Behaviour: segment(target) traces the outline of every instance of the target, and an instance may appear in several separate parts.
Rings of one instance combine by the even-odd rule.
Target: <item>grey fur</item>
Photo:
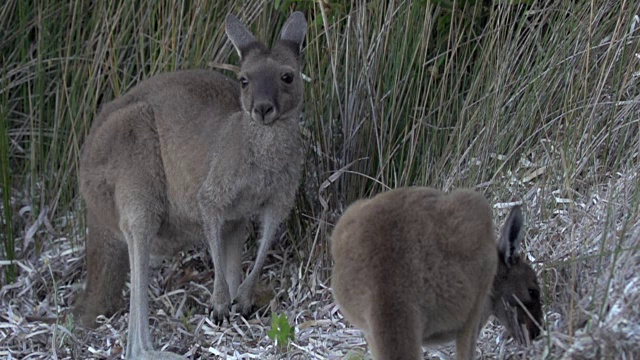
[[[94,122],[83,148],[80,165],[80,191],[87,204],[88,233],[87,242],[87,285],[74,310],[79,322],[93,327],[98,314],[111,314],[122,306],[121,293],[127,272],[131,268],[131,295],[129,330],[126,355],[128,359],[180,359],[179,355],[153,351],[149,329],[147,288],[151,255],[170,255],[189,245],[206,241],[213,259],[215,274],[212,317],[218,325],[227,317],[234,299],[242,316],[248,316],[253,310],[255,285],[277,228],[291,210],[301,174],[302,144],[299,126],[303,100],[303,90],[298,53],[291,49],[291,42],[279,42],[270,50],[260,43],[253,44],[255,38],[234,16],[227,17],[226,31],[242,55],[241,76],[248,83],[245,87],[217,72],[199,70],[183,71],[159,75],[142,82],[123,96],[105,105]],[[247,236],[247,224],[254,216],[262,223],[262,236],[254,267],[241,284],[242,249]],[[294,13],[289,21],[297,24],[282,34],[294,33],[301,42],[307,29],[300,21],[302,14]]]
[[[227,14],[225,21],[225,28],[227,35],[231,41],[237,51],[239,56],[243,57],[243,51],[253,44],[259,42],[252,33],[232,14]]]

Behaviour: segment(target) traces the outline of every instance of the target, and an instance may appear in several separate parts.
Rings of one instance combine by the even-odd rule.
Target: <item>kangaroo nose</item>
[[[269,123],[272,121],[267,121],[269,120],[274,111],[274,106],[270,103],[265,102],[261,103],[254,104],[253,113],[254,120],[264,123]]]

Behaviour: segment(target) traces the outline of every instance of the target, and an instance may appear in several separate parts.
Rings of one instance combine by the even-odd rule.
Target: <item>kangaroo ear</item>
[[[246,54],[250,48],[252,48],[258,42],[254,35],[232,14],[227,14],[225,21],[225,31],[235,48],[241,58],[243,58]]]
[[[498,245],[499,259],[509,267],[519,262],[520,254],[520,245],[524,234],[522,209],[518,206],[515,206],[511,211],[503,227],[501,235],[497,245]]]
[[[301,11],[297,11],[292,13],[284,25],[281,32],[280,40],[288,44],[296,52],[296,56],[301,52],[307,29],[307,22],[304,16]]]

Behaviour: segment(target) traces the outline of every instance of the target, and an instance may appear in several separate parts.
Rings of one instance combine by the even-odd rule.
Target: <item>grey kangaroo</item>
[[[126,352],[127,359],[180,359],[178,355],[165,352],[154,352],[148,322],[148,286],[150,255],[168,256],[191,244],[206,242],[214,264],[213,320],[220,325],[229,315],[231,304],[235,303],[240,314],[247,317],[254,309],[254,289],[277,228],[291,210],[301,174],[303,150],[299,125],[303,101],[303,86],[300,70],[301,51],[307,24],[302,12],[294,12],[285,23],[278,41],[271,50],[262,44],[232,15],[226,16],[225,31],[241,58],[238,82],[214,71],[196,70],[164,74],[145,80],[123,96],[105,105],[94,122],[85,143],[80,160],[80,191],[86,203],[88,228],[87,247],[87,284],[74,309],[77,320],[88,326],[95,326],[95,315],[113,313],[123,305],[121,292],[129,269],[131,274],[131,291],[128,340]],[[253,217],[261,222],[261,239],[254,266],[242,283],[242,247],[248,235],[247,224]]]
[[[523,341],[526,333],[532,339],[539,335],[542,318],[540,291],[535,273],[519,254],[520,244],[523,234],[523,221],[520,207],[514,207],[509,215],[499,240],[495,241],[491,207],[481,194],[468,190],[457,190],[448,195],[431,188],[414,187],[399,189],[380,194],[370,199],[357,201],[347,209],[338,222],[332,234],[331,251],[335,263],[332,279],[333,294],[345,318],[364,332],[374,358],[378,360],[422,359],[422,346],[455,340],[457,359],[474,359],[477,337],[490,315],[495,315],[518,340]]]

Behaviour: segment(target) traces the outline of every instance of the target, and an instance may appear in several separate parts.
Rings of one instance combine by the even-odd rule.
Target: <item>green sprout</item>
[[[288,347],[289,340],[293,341],[295,339],[295,335],[294,328],[290,326],[286,316],[283,314],[279,315],[273,315],[271,323],[271,330],[268,331],[268,335],[280,348]]]

